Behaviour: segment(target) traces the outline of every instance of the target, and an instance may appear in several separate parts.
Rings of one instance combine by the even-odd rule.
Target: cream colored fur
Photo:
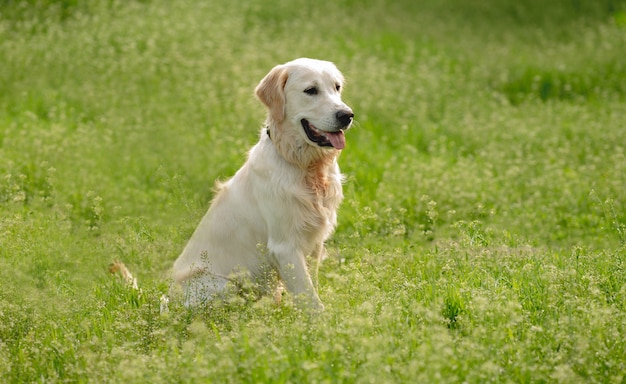
[[[251,280],[260,293],[268,294],[275,290],[279,280],[296,299],[296,303],[317,310],[324,309],[313,282],[317,271],[317,265],[325,254],[324,242],[333,233],[337,220],[337,209],[342,199],[342,177],[337,162],[343,143],[343,131],[349,128],[352,120],[352,111],[341,99],[343,76],[331,62],[308,59],[297,59],[272,69],[256,88],[256,96],[268,107],[268,116],[258,142],[250,151],[246,162],[231,179],[218,185],[216,195],[209,209],[174,265],[173,274],[174,280],[182,285],[188,305],[200,304],[217,296],[232,282],[236,283],[243,277]],[[308,122],[316,137],[337,136],[332,145],[322,146],[308,138],[302,121]],[[314,262],[310,271],[306,260],[309,255]],[[269,278],[274,271],[278,280]]]

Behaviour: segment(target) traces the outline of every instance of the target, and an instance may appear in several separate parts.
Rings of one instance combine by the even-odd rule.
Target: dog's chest
[[[255,190],[255,200],[263,204],[263,214],[268,216],[267,222],[278,223],[286,238],[297,238],[299,242],[309,243],[322,241],[331,234],[336,224],[336,211],[343,197],[342,190],[341,176],[335,156],[324,157],[312,162],[309,166],[303,167],[288,162],[276,149],[269,138],[260,143],[251,151],[248,165],[253,171],[249,174],[250,178],[246,180],[251,190]],[[242,171],[242,176],[247,175]]]
[[[304,215],[306,219],[305,227],[308,231],[324,233],[324,236],[331,232],[336,223],[336,211],[343,197],[341,184],[338,169],[334,163],[324,162],[326,163],[315,164],[308,169],[304,182],[305,196],[306,201],[302,207],[308,213]]]
[[[309,192],[313,196],[318,200],[322,201],[332,195],[331,184],[332,181],[329,176],[328,167],[323,167],[317,164],[310,167],[307,172],[305,179],[305,187]]]

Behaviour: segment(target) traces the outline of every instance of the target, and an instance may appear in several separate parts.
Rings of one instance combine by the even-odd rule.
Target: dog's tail
[[[118,273],[128,286],[136,290],[139,290],[137,279],[132,275],[127,267],[120,261],[116,260],[109,266],[109,273],[114,274]]]
[[[110,264],[108,271],[112,274],[119,274],[124,282],[133,289],[138,291],[141,297],[142,291],[138,286],[137,279],[131,274],[129,270],[125,265],[125,264],[118,260],[117,260]],[[165,313],[169,311],[169,299],[166,295],[162,295],[160,299],[160,312],[161,314]]]

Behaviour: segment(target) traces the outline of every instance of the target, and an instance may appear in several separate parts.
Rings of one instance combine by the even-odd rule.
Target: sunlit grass
[[[242,3],[166,1],[95,2],[51,1],[4,2],[0,16],[0,381],[7,382],[501,382],[623,382],[626,369],[626,201],[625,6],[622,1],[558,2],[394,2],[371,1]],[[215,178],[227,178],[244,162],[246,150],[256,141],[265,111],[253,96],[254,86],[273,65],[304,55],[334,61],[349,79],[343,96],[357,116],[339,163],[348,178],[336,233],[328,244],[330,257],[321,265],[319,287],[327,311],[315,317],[295,309],[288,297],[280,307],[268,299],[248,301],[235,297],[202,310],[189,310],[173,299],[169,313],[160,314],[160,297],[169,290],[169,268],[208,206]],[[120,258],[140,280],[141,294],[106,273],[109,262]]]

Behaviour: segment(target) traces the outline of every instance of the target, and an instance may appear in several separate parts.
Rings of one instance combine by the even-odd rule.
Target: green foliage
[[[626,66],[621,63],[610,63],[604,68],[595,67],[592,71],[586,70],[587,73],[568,73],[562,70],[551,71],[539,70],[535,68],[528,68],[523,73],[502,86],[502,90],[513,104],[518,104],[532,98],[538,99],[545,102],[551,100],[586,101],[602,101],[608,98],[624,99],[626,95]]]
[[[626,369],[626,208],[625,5],[623,1],[430,1],[240,2],[32,0],[0,2],[0,280],[0,382],[590,382],[623,382]],[[268,298],[250,301],[238,296],[191,311],[173,296],[168,313],[160,314],[160,298],[170,290],[168,270],[208,206],[214,180],[231,176],[245,159],[245,152],[257,139],[265,111],[253,96],[253,88],[272,66],[303,55],[335,61],[348,79],[344,98],[357,115],[339,164],[347,177],[337,231],[328,243],[329,257],[321,266],[318,286],[327,311],[315,317],[294,308],[288,295],[279,307]],[[133,290],[106,272],[109,262],[120,258],[137,276],[142,291]]]

